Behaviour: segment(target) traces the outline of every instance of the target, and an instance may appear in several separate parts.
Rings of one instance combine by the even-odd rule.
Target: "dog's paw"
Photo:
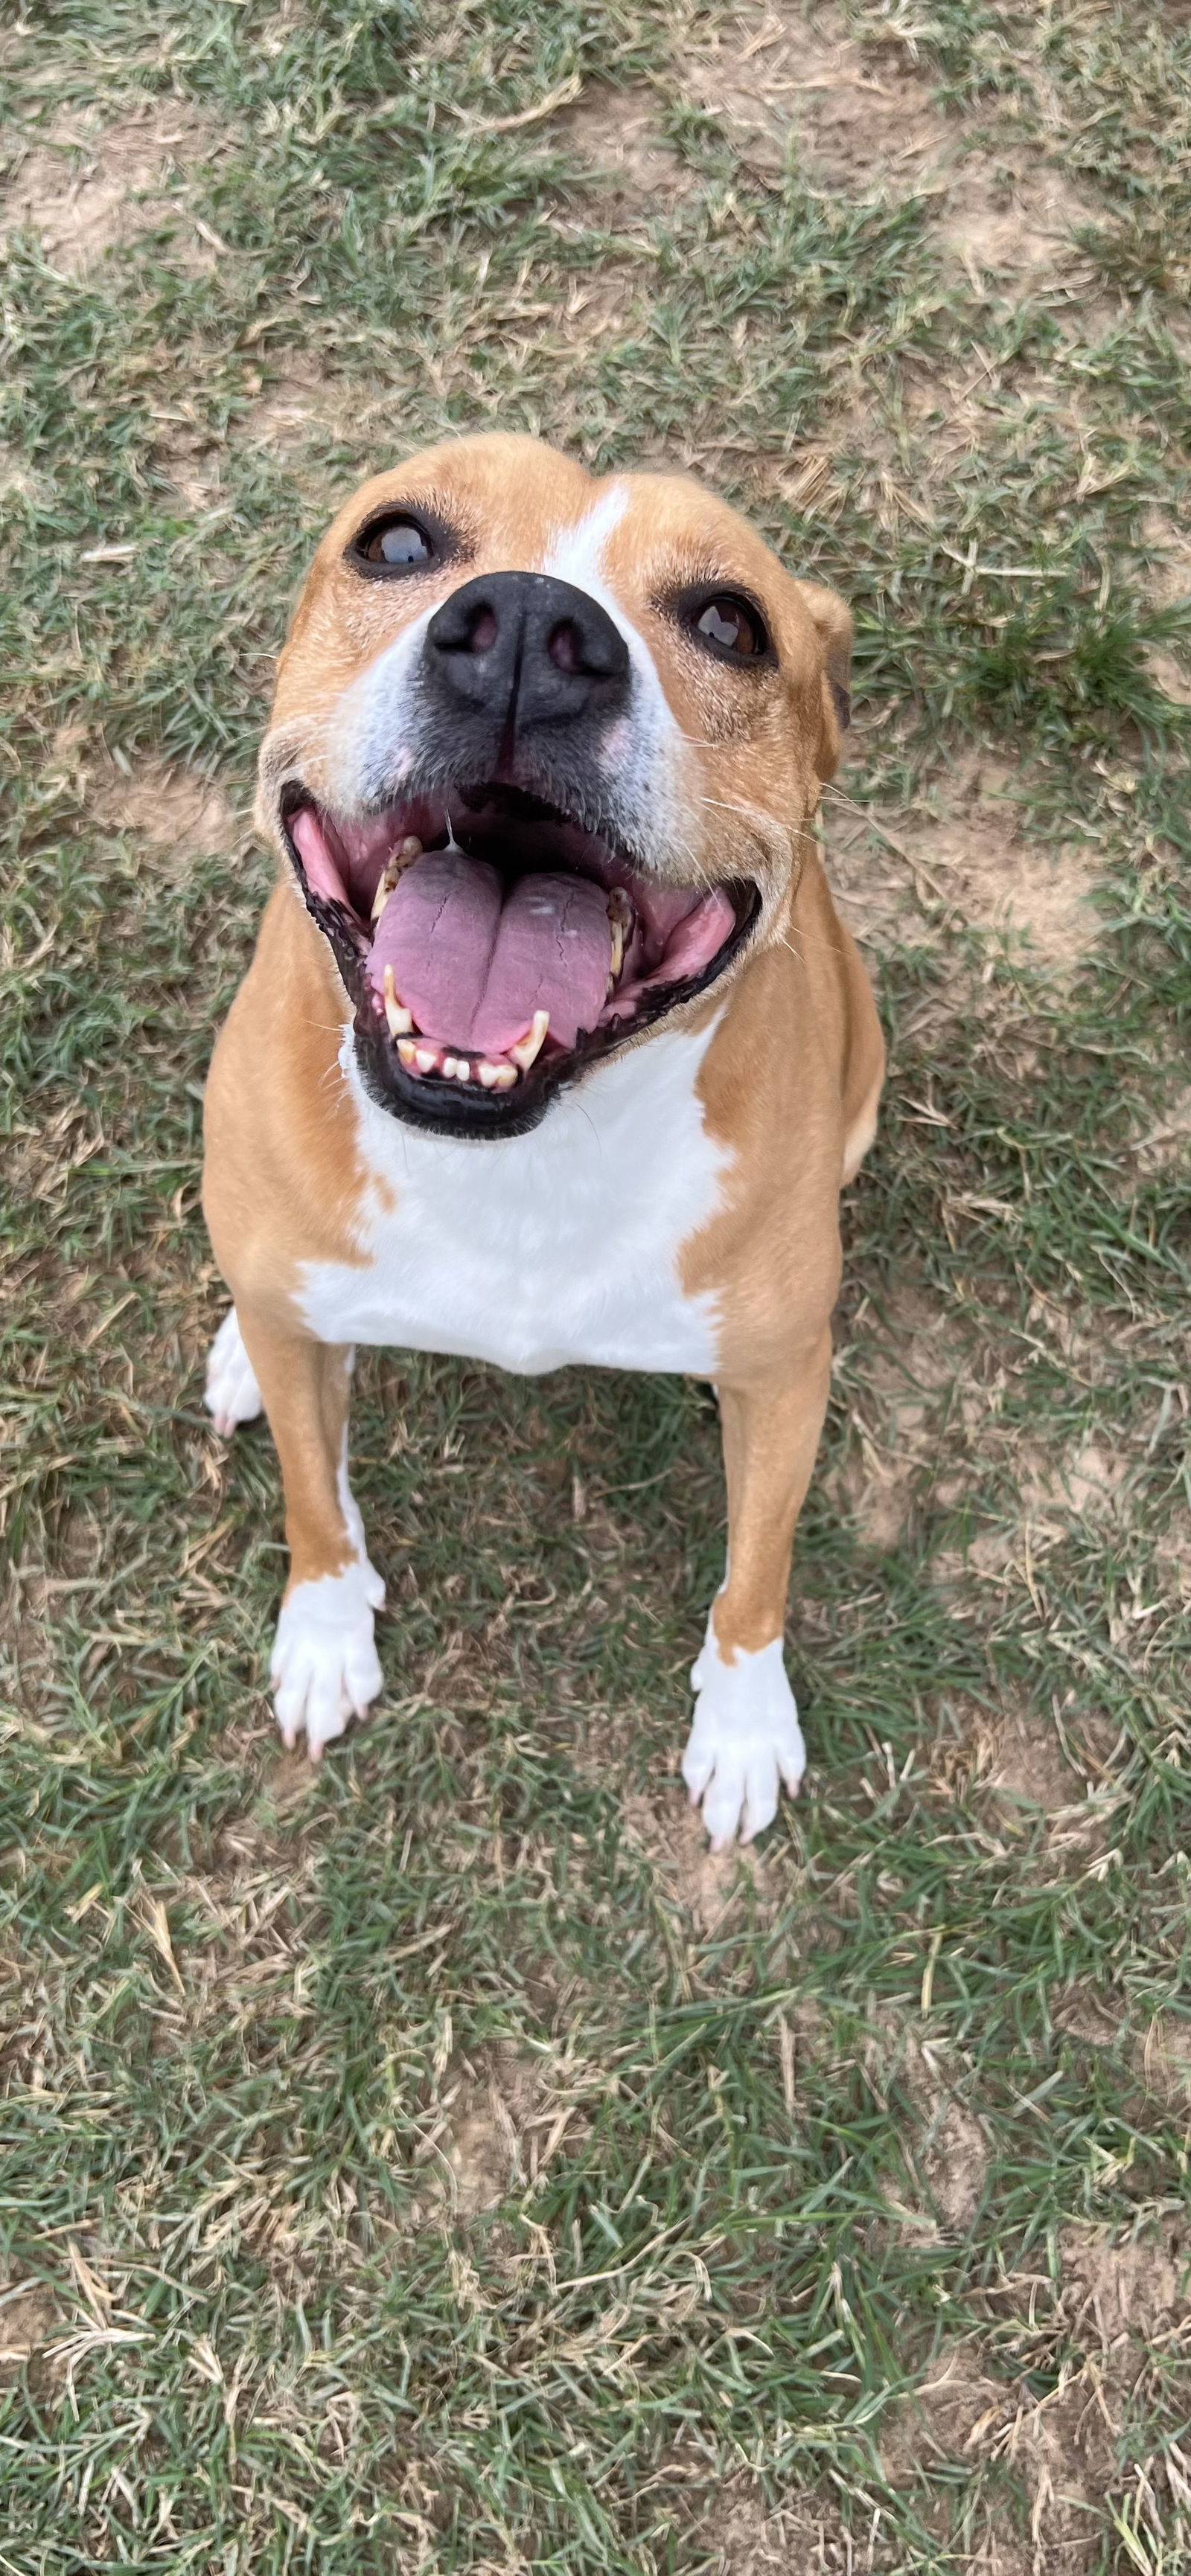
[[[722,1659],[710,1620],[705,1644],[691,1672],[696,1694],[693,1723],[680,1768],[694,1806],[700,1806],[713,1851],[725,1850],[738,1836],[747,1844],[774,1819],[783,1782],[790,1795],[796,1794],[807,1760],[794,1697],[785,1673],[781,1638],[753,1653],[739,1648],[731,1665]]]
[[[208,1357],[205,1393],[205,1403],[213,1418],[216,1430],[223,1436],[230,1435],[239,1424],[257,1418],[263,1409],[261,1392],[245,1348],[234,1306],[228,1312],[216,1335]]]
[[[326,1744],[343,1733],[351,1717],[363,1718],[384,1684],[374,1641],[374,1611],[384,1608],[384,1584],[366,1558],[339,1573],[298,1583],[287,1595],[279,1617],[270,1668],[276,1717],[284,1744],[291,1751],[304,1731],[310,1759],[317,1763]]]

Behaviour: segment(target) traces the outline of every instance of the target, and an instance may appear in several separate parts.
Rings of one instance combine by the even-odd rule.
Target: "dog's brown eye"
[[[699,609],[693,621],[695,631],[719,652],[737,659],[756,659],[769,650],[768,634],[758,612],[751,603],[733,594],[723,593],[712,598]]]
[[[354,549],[366,563],[401,570],[419,567],[434,560],[435,549],[425,529],[413,518],[405,514],[394,514],[365,528]]]

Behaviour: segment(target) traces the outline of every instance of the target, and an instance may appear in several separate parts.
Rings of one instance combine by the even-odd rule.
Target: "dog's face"
[[[367,483],[337,518],[317,553],[285,651],[261,763],[261,812],[335,958],[353,1004],[359,1069],[375,1099],[411,1123],[480,1139],[525,1131],[592,1064],[689,1018],[761,948],[783,938],[800,862],[800,834],[837,759],[846,701],[849,616],[833,593],[791,580],[762,540],[728,507],[683,478],[647,474],[593,480],[576,464],[529,438],[492,435],[440,446]]]

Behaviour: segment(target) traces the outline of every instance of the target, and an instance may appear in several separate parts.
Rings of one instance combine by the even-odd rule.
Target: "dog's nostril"
[[[571,619],[564,619],[554,626],[548,638],[547,648],[550,659],[558,669],[566,673],[577,673],[585,667],[582,643],[576,623]]]
[[[480,653],[488,651],[496,641],[498,630],[498,620],[492,608],[485,604],[477,609],[468,626],[467,645],[472,652]]]

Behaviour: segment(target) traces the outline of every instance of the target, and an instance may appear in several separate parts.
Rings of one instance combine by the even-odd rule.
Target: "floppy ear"
[[[834,774],[842,750],[842,734],[850,722],[850,665],[853,625],[851,614],[842,600],[828,587],[814,583],[798,582],[797,587],[801,601],[812,620],[821,643],[824,660],[822,723],[816,764],[820,778],[827,780]]]

